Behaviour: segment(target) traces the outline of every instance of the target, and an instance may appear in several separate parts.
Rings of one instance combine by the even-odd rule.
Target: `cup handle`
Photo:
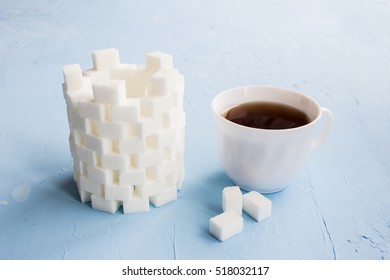
[[[333,116],[332,114],[327,108],[321,107],[321,117],[325,123],[323,123],[322,131],[319,134],[313,141],[311,147],[311,151],[315,150],[317,148],[323,143],[330,131],[332,127],[333,123]]]

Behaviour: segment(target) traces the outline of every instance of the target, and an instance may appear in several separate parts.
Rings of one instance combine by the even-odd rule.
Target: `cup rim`
[[[213,97],[211,104],[211,110],[215,117],[221,121],[233,127],[250,131],[261,131],[264,133],[279,133],[295,131],[304,129],[312,126],[320,119],[322,111],[322,107],[320,106],[318,102],[311,97],[299,91],[289,88],[279,86],[271,85],[249,85],[245,86],[240,86],[223,90]],[[222,116],[221,112],[217,112],[215,105],[217,98],[226,93],[232,91],[243,89],[247,89],[250,88],[260,88],[264,89],[268,88],[272,90],[280,90],[296,94],[303,97],[307,99],[317,107],[318,111],[316,117],[306,124],[298,127],[281,129],[272,129],[256,128],[250,127],[235,123],[229,120]],[[225,108],[224,110],[229,109]]]

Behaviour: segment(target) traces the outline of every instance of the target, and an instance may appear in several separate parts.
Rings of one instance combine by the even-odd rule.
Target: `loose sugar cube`
[[[149,201],[148,197],[142,197],[137,194],[134,194],[131,199],[125,200],[123,202],[123,213],[126,214],[144,212],[149,212],[150,208],[149,207]]]
[[[83,88],[83,79],[81,69],[79,64],[69,64],[63,66],[63,73],[66,86],[66,89],[69,91],[79,90]]]
[[[273,202],[261,194],[255,191],[251,191],[243,196],[243,210],[246,212],[257,221],[261,221],[271,216],[272,203]]]
[[[93,90],[94,100],[97,103],[116,104],[120,104],[126,101],[126,94],[125,81],[121,80],[102,79],[95,82],[92,86]]]
[[[120,63],[119,55],[119,51],[118,50],[113,48],[108,48],[110,49],[96,50],[92,52],[92,57],[94,69],[98,70],[102,70],[116,68]]]
[[[231,186],[233,187],[226,187],[223,189],[222,196],[222,207],[223,211],[233,211],[240,215],[242,214],[242,209],[243,205],[242,200],[242,194],[240,188],[236,186]]]
[[[170,69],[173,67],[173,59],[171,55],[161,52],[157,51],[155,52],[151,52],[146,55],[146,69],[151,72],[153,73],[161,69],[167,68]]]
[[[107,200],[99,196],[93,195],[92,193],[91,197],[92,207],[95,209],[111,213],[115,213],[118,209],[120,206],[120,202],[116,200]]]
[[[243,231],[243,218],[235,212],[231,211],[226,211],[221,214],[214,217],[210,219],[209,224],[209,232],[215,237],[221,241],[224,241],[230,238],[239,233]]]

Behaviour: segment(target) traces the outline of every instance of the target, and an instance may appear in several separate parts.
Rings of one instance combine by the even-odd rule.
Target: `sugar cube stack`
[[[222,213],[209,219],[209,233],[221,241],[224,241],[242,232],[243,226],[242,210],[243,210],[258,222],[262,221],[271,216],[272,206],[272,201],[256,191],[249,192],[243,195],[239,187],[237,186],[230,186],[224,188],[222,192]]]
[[[173,67],[172,56],[161,52],[147,53],[145,65],[121,64],[118,49],[104,49],[92,52],[93,68],[82,71],[78,64],[63,65],[64,82],[63,91],[67,107],[67,113],[70,131],[69,144],[74,163],[74,176],[82,203],[90,202],[93,208],[114,214],[122,205],[125,214],[149,211],[149,202],[158,207],[175,200],[184,180],[184,140],[185,114],[183,110],[184,86],[184,77]]]

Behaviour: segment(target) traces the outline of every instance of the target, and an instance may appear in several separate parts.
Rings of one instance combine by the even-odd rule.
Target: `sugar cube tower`
[[[175,200],[184,180],[184,138],[185,114],[183,110],[184,78],[172,65],[172,56],[161,52],[151,52],[146,55],[146,65],[126,64],[120,63],[118,49],[105,49],[92,52],[93,68],[82,72],[78,64],[63,65],[64,82],[63,91],[67,106],[67,113],[70,131],[69,144],[74,163],[74,176],[82,203],[91,201],[93,208],[104,211],[114,213],[122,206],[124,214],[149,211],[149,202],[157,207]]]

